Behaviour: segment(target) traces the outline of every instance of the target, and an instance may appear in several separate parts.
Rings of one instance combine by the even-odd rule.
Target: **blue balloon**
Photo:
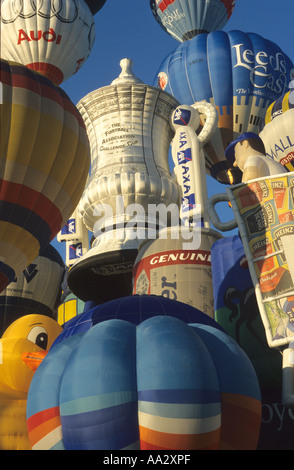
[[[151,317],[158,315],[168,315],[179,319],[187,323],[201,323],[213,326],[216,328],[223,329],[214,320],[196,308],[184,303],[161,296],[151,295],[135,295],[119,298],[99,305],[83,312],[70,320],[63,325],[63,331],[56,339],[52,345],[51,349],[61,342],[65,339],[75,334],[83,333],[96,324],[109,319],[114,318],[128,321],[136,325]]]
[[[163,60],[156,75],[155,84],[171,94],[182,104],[190,105],[197,101],[206,101],[212,103],[217,109],[219,118],[218,130],[204,149],[207,169],[213,177],[224,183],[234,183],[239,181],[230,180],[227,175],[228,167],[234,178],[234,171],[225,159],[224,150],[241,133],[249,131],[259,134],[259,125],[269,105],[288,90],[288,86],[294,66],[289,57],[283,53],[279,46],[255,33],[214,31],[208,34],[201,34],[186,42],[181,44]],[[240,179],[240,172],[235,177]]]

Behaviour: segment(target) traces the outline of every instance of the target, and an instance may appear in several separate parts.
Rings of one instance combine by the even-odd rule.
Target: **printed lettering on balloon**
[[[41,30],[36,31],[38,32],[33,31],[29,31],[28,35],[23,29],[19,29],[18,42],[17,44],[20,45],[22,41],[26,40],[27,41],[38,41],[42,39],[43,39],[48,42],[54,42],[58,45],[61,43],[62,35],[56,35],[55,30],[54,32],[53,28],[49,28],[49,29],[50,30],[42,32]]]

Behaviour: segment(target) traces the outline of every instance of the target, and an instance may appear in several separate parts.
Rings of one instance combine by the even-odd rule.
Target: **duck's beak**
[[[31,352],[26,352],[22,353],[21,357],[23,361],[31,370],[35,371],[43,360],[47,354],[49,352],[44,350],[45,351]]]

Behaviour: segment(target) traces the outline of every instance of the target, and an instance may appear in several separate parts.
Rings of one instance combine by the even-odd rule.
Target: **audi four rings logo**
[[[3,0],[1,11],[1,21],[6,24],[14,22],[18,18],[24,18],[22,19],[30,18],[37,15],[47,19],[56,16],[61,22],[70,23],[74,22],[78,15],[78,0],[71,0],[71,2],[64,0],[50,0],[52,1],[44,0]],[[7,1],[11,4],[10,8],[5,8],[5,4]]]

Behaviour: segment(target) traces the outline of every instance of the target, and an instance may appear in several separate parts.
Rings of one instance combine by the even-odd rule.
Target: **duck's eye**
[[[36,326],[32,328],[27,337],[27,339],[43,349],[46,350],[48,342],[48,335],[44,327]]]

